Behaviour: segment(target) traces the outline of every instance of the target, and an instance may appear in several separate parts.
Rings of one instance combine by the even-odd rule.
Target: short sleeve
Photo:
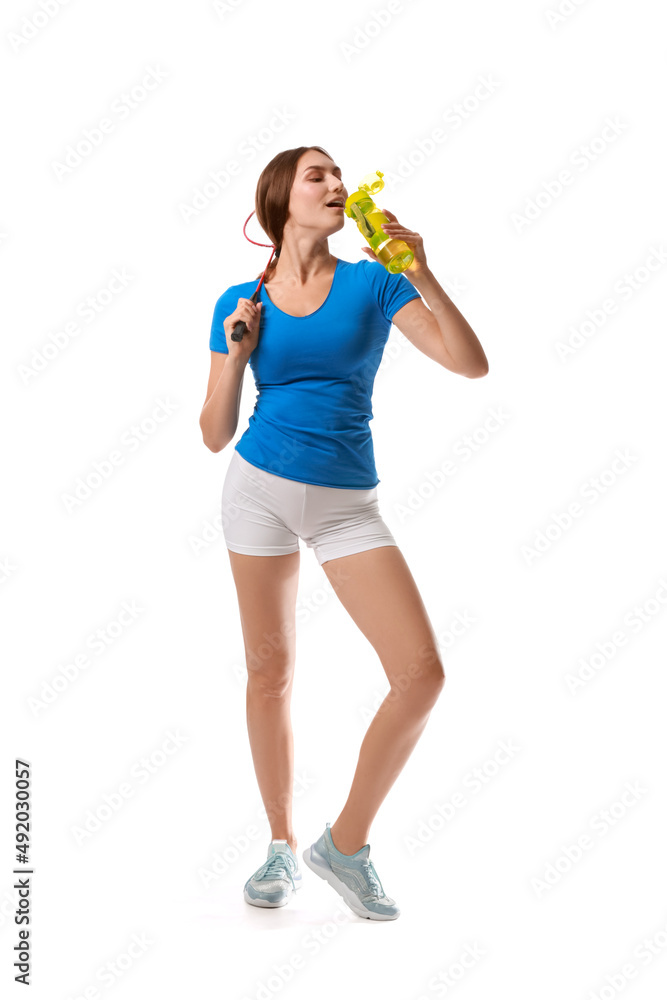
[[[391,323],[396,312],[403,306],[413,299],[421,298],[420,294],[402,273],[394,274],[388,272],[384,266],[371,260],[365,260],[361,262],[364,268],[364,273],[378,305],[386,320]]]
[[[214,309],[209,342],[210,350],[222,353],[229,354],[224,329],[224,321],[237,307],[239,295],[236,286],[230,286],[218,299]]]

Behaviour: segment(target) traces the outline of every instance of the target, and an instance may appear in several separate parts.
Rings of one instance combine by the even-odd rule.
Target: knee
[[[280,699],[289,694],[293,680],[293,663],[284,661],[274,663],[265,663],[259,667],[248,667],[248,691],[251,695],[269,699]]]
[[[393,697],[407,696],[423,709],[425,705],[432,707],[442,691],[445,681],[445,673],[438,649],[429,641],[421,646],[406,669],[394,674],[392,683]]]
[[[422,645],[416,658],[417,670],[417,677],[422,698],[428,704],[432,706],[437,700],[444,687],[445,681],[445,675],[444,666],[437,647],[430,642]]]

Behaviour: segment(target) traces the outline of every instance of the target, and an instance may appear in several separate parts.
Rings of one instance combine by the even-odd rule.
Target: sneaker
[[[400,910],[393,899],[385,895],[373,864],[369,859],[370,847],[368,843],[353,855],[344,855],[334,846],[330,831],[330,823],[327,821],[325,830],[318,840],[301,853],[307,866],[328,883],[338,892],[355,914],[371,919],[386,920],[396,919],[400,914]]]
[[[275,839],[270,842],[267,854],[267,859],[247,881],[244,888],[244,899],[252,905],[267,907],[278,907],[286,904],[296,890],[302,886],[302,876],[297,859],[286,839]]]

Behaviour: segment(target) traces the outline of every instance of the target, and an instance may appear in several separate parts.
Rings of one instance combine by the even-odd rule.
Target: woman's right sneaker
[[[319,877],[328,882],[343,899],[354,913],[369,919],[382,920],[394,920],[400,915],[400,909],[393,899],[386,895],[374,866],[369,857],[370,845],[366,844],[352,855],[345,855],[338,851],[333,842],[330,830],[331,823],[327,822],[324,832],[313,844],[302,853],[303,860]]]
[[[278,907],[286,904],[294,892],[302,885],[302,875],[296,858],[286,839],[275,839],[270,842],[267,854],[267,859],[247,881],[244,888],[244,899],[252,905],[267,907]]]

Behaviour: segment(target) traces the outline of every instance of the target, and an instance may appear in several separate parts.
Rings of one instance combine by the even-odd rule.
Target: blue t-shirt
[[[403,274],[390,274],[383,265],[366,259],[355,263],[337,259],[332,285],[326,301],[311,315],[292,317],[273,304],[262,284],[258,299],[262,304],[258,344],[248,358],[258,393],[248,427],[234,448],[251,464],[279,476],[311,484],[348,489],[371,489],[380,482],[376,471],[372,438],[369,423],[373,416],[371,400],[373,385],[395,313],[406,303],[421,296]],[[223,322],[236,308],[239,298],[251,298],[259,279],[230,286],[216,301],[210,336],[210,350],[228,354]]]

